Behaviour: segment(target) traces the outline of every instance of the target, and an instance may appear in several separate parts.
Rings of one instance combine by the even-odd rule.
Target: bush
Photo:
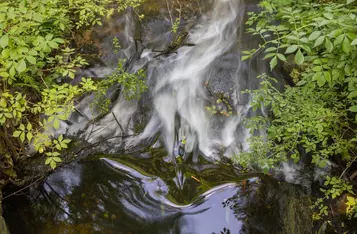
[[[356,153],[357,90],[357,32],[356,24],[357,20],[356,9],[352,0],[346,2],[334,1],[280,1],[266,0],[261,3],[262,11],[258,13],[250,13],[250,17],[246,24],[250,26],[247,32],[262,37],[263,43],[259,48],[244,52],[243,60],[250,58],[259,51],[264,51],[265,55],[264,59],[269,59],[271,69],[275,69],[278,64],[284,64],[285,68],[290,66],[290,77],[295,85],[286,87],[282,93],[273,86],[275,80],[265,75],[260,76],[261,82],[261,89],[247,92],[253,95],[252,107],[256,109],[261,108],[269,108],[270,118],[259,116],[248,120],[247,125],[251,130],[251,150],[235,157],[236,162],[248,166],[256,164],[266,172],[280,162],[293,159],[297,164],[303,155],[309,155],[314,166],[325,168],[329,160],[337,161],[343,168],[342,174],[325,182],[324,199],[335,198],[346,192],[353,193],[352,186],[342,179],[357,158]],[[326,205],[321,204],[326,200],[320,200],[316,206],[318,215],[314,218],[326,218],[328,214]],[[355,203],[350,199],[349,213],[356,211]],[[267,137],[257,134],[258,130],[266,133]]]
[[[118,82],[125,86],[125,90],[131,97],[143,90],[144,84],[140,79],[144,76],[142,70],[137,74],[128,74],[121,68],[107,80],[100,82],[85,78],[77,85],[72,85],[67,82],[74,78],[76,69],[87,64],[85,60],[75,52],[75,48],[70,48],[70,42],[72,35],[85,28],[101,24],[103,17],[110,17],[116,10],[120,11],[125,9],[129,6],[137,7],[141,0],[119,0],[115,1],[109,0],[100,1],[96,0],[11,0],[0,3],[0,75],[3,84],[0,89],[0,144],[5,141],[7,145],[0,145],[0,154],[11,155],[13,162],[23,155],[27,145],[33,144],[38,152],[47,155],[46,163],[54,169],[61,160],[60,151],[68,147],[70,140],[61,135],[55,138],[49,133],[51,128],[58,129],[62,120],[66,120],[74,109],[74,100],[87,93],[99,90],[103,93],[113,82]]]

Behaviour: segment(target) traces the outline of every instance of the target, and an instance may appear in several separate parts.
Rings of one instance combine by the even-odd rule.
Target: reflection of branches
[[[216,234],[231,234],[230,230],[226,228],[224,228],[222,232],[221,230],[219,233]],[[212,233],[215,234],[217,233]]]
[[[65,210],[59,205],[55,202],[44,188],[45,187],[41,187],[40,190],[45,199],[50,203],[48,204],[52,204],[57,208],[67,215],[72,219],[75,220],[75,218],[69,213]]]

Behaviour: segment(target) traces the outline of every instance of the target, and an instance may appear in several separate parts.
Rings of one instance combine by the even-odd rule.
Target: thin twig
[[[44,176],[43,176],[39,178],[30,184],[22,188],[15,192],[4,197],[2,200],[4,200],[14,195],[15,195],[20,192],[32,186],[36,183],[45,178]]]
[[[353,151],[351,151],[353,155],[354,154],[355,158],[350,162],[348,163],[345,169],[340,176],[339,178],[340,180],[343,176],[351,166],[357,159],[357,156],[356,156]]]
[[[123,128],[116,117],[114,113],[115,112],[111,112],[115,120],[120,128],[125,135],[125,132]]]
[[[170,10],[170,8],[168,0],[166,0],[166,2],[167,6],[170,19],[171,23],[172,26],[174,23],[172,16],[172,9],[174,5],[174,3],[172,3],[172,6]]]

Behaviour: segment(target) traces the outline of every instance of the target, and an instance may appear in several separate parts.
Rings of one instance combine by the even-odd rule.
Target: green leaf
[[[26,56],[27,61],[32,64],[35,65],[36,63],[36,58],[32,56]]]
[[[26,63],[24,59],[21,59],[17,65],[16,68],[19,73],[21,73],[26,70]]]
[[[22,123],[19,127],[20,130],[25,131],[25,125],[23,124]]]
[[[53,160],[51,160],[50,165],[51,168],[54,169],[56,168],[56,162]]]
[[[327,19],[332,20],[334,17],[335,16],[331,13],[325,13],[324,15]]]
[[[28,132],[27,135],[27,140],[30,141],[32,141],[30,140],[34,137],[33,136],[32,132]]]
[[[57,43],[53,41],[49,41],[48,44],[51,48],[56,49],[58,48],[58,44]]]
[[[279,53],[278,55],[277,53],[277,57],[282,61],[286,62],[287,61],[285,56],[284,55]]]
[[[53,34],[47,34],[45,37],[46,40],[49,41],[53,38]]]
[[[322,123],[321,125],[320,123],[315,126],[315,128],[319,131],[317,132],[321,133],[323,132],[323,128]]]
[[[349,53],[351,50],[351,43],[350,41],[346,36],[342,44],[342,49],[345,53]]]
[[[295,63],[299,65],[303,64],[304,60],[304,56],[300,49],[299,49],[295,56]]]
[[[355,198],[351,197],[352,196],[347,196],[348,203],[351,207],[352,206],[356,205],[356,201]]]
[[[356,97],[357,95],[357,91],[355,91],[351,92],[348,96],[348,98],[351,98],[349,99]]]
[[[58,157],[53,157],[53,160],[58,163],[62,162],[62,159]]]
[[[252,56],[248,55],[244,55],[246,56],[242,56],[241,60],[243,61],[248,59]]]
[[[289,46],[286,50],[285,54],[288,54],[293,53],[298,49],[298,45],[293,45]]]
[[[266,49],[265,52],[270,52],[275,51],[278,49],[275,47],[270,47]]]
[[[22,132],[20,131],[16,131],[13,133],[13,137],[19,137]]]
[[[277,64],[277,56],[275,56],[270,62],[270,67],[272,71],[276,66]]]
[[[328,52],[331,53],[333,49],[333,44],[328,37],[327,39],[326,37],[325,43],[325,47]]]
[[[268,55],[267,53],[263,59],[271,58],[272,57],[276,55],[275,53],[269,53]]]
[[[308,38],[310,41],[316,40],[321,34],[321,31],[315,31],[312,33],[311,34]]]
[[[50,163],[52,160],[52,158],[48,157],[45,162],[46,165],[50,164]]]
[[[4,113],[4,116],[7,118],[12,118],[14,116],[10,113]]]
[[[317,80],[320,78],[318,77],[322,75],[322,73],[321,72],[317,72],[313,75],[312,80],[315,81],[313,80]]]
[[[335,38],[339,36],[339,34],[340,36],[343,31],[342,29],[337,29],[332,31],[331,32],[329,35]]]
[[[54,39],[52,40],[58,43],[61,44],[65,43],[65,41],[61,38],[56,38]]]
[[[324,42],[325,38],[325,36],[321,36],[317,38],[313,47],[316,47],[320,45]]]
[[[356,0],[347,0],[346,5],[347,3],[347,5],[352,3]]]
[[[6,34],[2,36],[0,40],[0,45],[3,49],[4,48],[8,45],[9,41],[9,39],[8,34]]]
[[[354,39],[351,44],[352,46],[357,45],[357,39]]]
[[[60,122],[58,118],[55,118],[53,124],[53,125],[55,129],[59,129],[60,125]]]
[[[325,85],[326,81],[325,77],[321,75],[319,75],[319,77],[318,75],[316,79],[317,81],[318,86],[319,84],[319,87],[321,87]]]
[[[329,71],[325,71],[327,72],[324,72],[324,76],[325,80],[329,83],[333,82],[332,81],[331,73]]]
[[[8,49],[4,49],[1,54],[2,54],[3,58],[8,58],[10,55],[10,50]]]
[[[349,111],[353,112],[357,112],[357,105],[351,107],[350,106]]]
[[[342,34],[340,35],[336,38],[334,42],[334,46],[340,45],[345,37],[345,34]]]
[[[25,132],[22,132],[20,135],[20,139],[23,143],[25,140]]]
[[[26,47],[19,47],[17,50],[19,54],[21,54],[28,53],[29,49]]]

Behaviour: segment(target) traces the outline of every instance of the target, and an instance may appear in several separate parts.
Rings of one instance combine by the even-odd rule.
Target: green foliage
[[[301,153],[312,155],[312,163],[322,168],[326,166],[326,161],[331,157],[335,155],[342,155],[343,159],[350,160],[351,158],[349,151],[355,150],[354,139],[345,139],[344,134],[349,130],[349,126],[341,120],[347,118],[347,113],[341,110],[346,107],[338,98],[337,92],[330,90],[321,91],[312,89],[308,86],[300,87],[286,87],[285,92],[281,92],[274,87],[272,83],[275,79],[269,78],[266,74],[258,77],[262,80],[260,90],[250,91],[245,91],[255,96],[251,105],[254,110],[268,107],[271,111],[272,119],[266,118],[259,116],[249,119],[247,125],[252,136],[258,131],[266,131],[268,139],[265,142],[262,136],[255,136],[250,139],[251,147],[252,151],[238,156],[237,161],[246,158],[251,158],[252,162],[259,163],[258,166],[265,169],[273,168],[276,163],[292,158],[296,162],[300,161]]]
[[[347,192],[351,194],[354,194],[352,186],[348,183],[340,178],[327,176],[324,184],[325,188],[321,188],[320,190],[324,193],[324,197],[320,198],[318,198],[315,202],[312,207],[315,211],[313,215],[313,219],[316,220],[320,220],[324,217],[328,216],[328,208],[325,203],[326,203],[326,200],[330,199],[334,199],[339,197],[345,193]],[[352,218],[352,214],[356,211],[357,211],[357,205],[353,203],[352,197],[347,196],[347,204],[346,202],[347,207],[346,212],[349,216],[351,218]]]
[[[327,199],[330,198],[335,198],[343,194],[343,192],[348,192],[353,194],[352,185],[350,185],[343,180],[339,178],[335,177],[331,177],[327,176],[325,181],[324,186],[330,186],[330,188],[328,189],[321,189],[322,192],[324,192]]]
[[[115,83],[121,84],[130,99],[136,97],[147,87],[142,79],[144,75],[142,70],[137,74],[129,74],[124,72],[122,67],[107,80],[96,82],[84,77],[78,85],[72,85],[67,82],[74,78],[76,69],[88,64],[81,56],[76,53],[76,48],[70,48],[70,36],[80,30],[96,25],[101,25],[102,17],[109,17],[116,11],[120,11],[130,7],[137,7],[143,0],[70,0],[66,1],[54,0],[11,0],[0,3],[0,74],[3,84],[0,90],[0,131],[11,132],[14,139],[18,139],[21,147],[32,144],[39,153],[44,153],[47,157],[46,162],[51,168],[55,168],[60,161],[60,152],[68,147],[69,139],[64,139],[62,135],[55,139],[49,134],[52,128],[59,129],[61,120],[66,120],[74,110],[74,99],[94,91],[105,93],[108,88]],[[12,148],[19,143],[13,142]]]
[[[106,89],[115,84],[121,84],[124,93],[126,98],[130,100],[137,98],[147,89],[146,83],[144,79],[145,77],[145,73],[143,69],[141,69],[137,72],[132,74],[125,71],[124,67],[122,62],[119,62],[116,71],[111,74],[108,78],[101,82],[101,85]]]
[[[0,103],[0,125],[2,125],[8,120],[12,120],[21,119],[24,112],[25,112],[27,105],[26,98],[25,94],[24,96],[20,93],[17,92],[16,91],[14,95],[6,91],[2,93],[1,92]]]
[[[246,23],[249,27],[248,32],[261,38],[262,43],[258,48],[243,52],[242,60],[249,59],[259,52],[264,53],[264,59],[269,60],[271,71],[281,65],[291,71],[291,77],[294,83],[293,87],[288,86],[282,91],[276,89],[274,84],[276,80],[265,75],[260,76],[261,82],[261,89],[253,91],[245,91],[253,96],[252,106],[254,110],[263,109],[269,116],[258,116],[247,120],[247,127],[251,130],[250,151],[234,157],[236,162],[246,167],[256,165],[266,172],[281,162],[291,159],[297,164],[303,155],[311,156],[313,165],[324,168],[329,160],[339,158],[346,168],[340,177],[326,177],[325,187],[322,191],[325,196],[318,199],[314,207],[318,211],[315,215],[316,220],[328,215],[328,209],[325,203],[327,199],[334,199],[346,192],[353,193],[353,188],[342,178],[356,158],[356,135],[355,125],[357,121],[357,26],[357,11],[352,1],[314,1],[310,0],[290,1],[263,0],[260,5],[263,11],[256,13],[249,13],[249,18]],[[353,213],[357,210],[355,203],[349,198],[349,211]]]
[[[351,196],[347,196],[347,200],[346,204],[347,206],[346,211],[349,217],[352,218],[352,217],[357,218],[357,198],[355,198]]]
[[[172,25],[171,29],[171,33],[172,31],[175,35],[177,33],[180,25],[180,20],[181,20],[180,18],[176,18]]]
[[[115,71],[110,75],[96,84],[94,87],[94,81],[87,80],[87,82],[90,82],[90,88],[94,88],[96,92],[96,96],[95,101],[90,104],[92,107],[96,106],[100,108],[103,112],[107,112],[110,103],[109,99],[106,95],[109,88],[115,85],[120,84],[119,88],[123,92],[126,99],[130,100],[134,99],[139,98],[141,94],[147,90],[146,82],[144,78],[146,77],[145,73],[143,69],[138,70],[137,72],[132,74],[125,71],[123,64],[126,61],[119,61],[118,65]]]

